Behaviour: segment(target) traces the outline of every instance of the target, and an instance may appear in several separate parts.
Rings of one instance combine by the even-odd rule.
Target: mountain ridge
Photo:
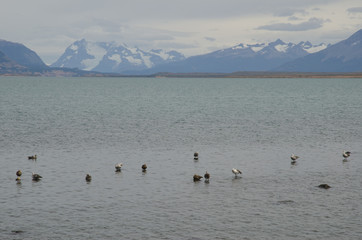
[[[251,72],[259,72],[261,76],[271,72],[286,72],[286,76],[292,73],[297,76],[302,72],[306,73],[310,72],[327,74],[341,72],[362,73],[362,30],[358,30],[348,38],[332,45],[322,44],[314,45],[307,41],[296,44],[292,43],[286,43],[279,39],[273,42],[267,43],[246,44],[242,43],[231,47],[204,54],[186,58],[175,50],[167,52],[160,49],[156,50],[144,51],[138,48],[131,48],[126,45],[113,42],[101,42],[89,43],[84,39],[77,41],[68,47],[63,55],[58,59],[60,67],[54,66],[50,67],[45,64],[36,53],[22,44],[0,40],[0,74],[5,75],[86,76],[165,76],[167,72],[175,76],[179,75],[188,76],[192,75],[201,76],[226,76],[231,73],[245,72],[247,76]]]
[[[353,34],[348,38],[337,43],[332,45],[324,50],[314,53],[292,61],[273,69],[273,71],[298,72],[302,71],[303,72],[307,71],[314,72],[362,72],[362,29]]]
[[[160,49],[155,50],[145,51],[135,47],[129,47],[125,44],[120,44],[113,42],[90,42],[84,39],[76,41],[68,47],[59,59],[50,66],[53,67],[63,67],[78,68],[84,70],[89,70],[107,73],[121,73],[129,71],[139,71],[150,68],[156,65],[164,63],[182,60],[185,58],[182,54],[175,51],[171,51],[167,52]]]
[[[228,48],[219,50],[201,55],[186,58],[181,54],[175,51],[152,50],[146,51],[136,48],[131,48],[124,44],[117,44],[114,42],[89,42],[84,39],[72,43],[57,61],[50,66],[55,67],[63,67],[78,68],[84,70],[91,70],[105,73],[135,74],[142,75],[153,74],[157,72],[218,72],[253,71],[265,71],[300,57],[327,47],[327,44],[312,45],[309,41],[297,43],[286,43],[279,39],[273,42],[268,43],[246,44],[241,44]]]
[[[152,68],[145,71],[143,73],[152,74],[158,72],[174,72],[178,73],[197,72],[226,73],[242,71],[266,71],[281,65],[287,62],[309,54],[309,52],[317,51],[328,47],[330,45],[324,44],[313,45],[309,42],[301,42],[297,44],[291,43],[286,43],[279,39],[269,43],[245,44],[242,43],[232,47],[197,56],[192,56],[182,61],[172,63]]]

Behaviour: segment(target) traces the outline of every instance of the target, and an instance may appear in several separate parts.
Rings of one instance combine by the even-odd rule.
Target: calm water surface
[[[51,78],[1,77],[0,82],[0,239],[266,239],[362,239],[362,79],[177,79],[129,78]],[[210,183],[192,181],[193,174],[203,175],[206,170],[211,174]],[[235,167],[243,171],[242,178],[235,179],[231,171]],[[31,176],[32,171],[44,176],[40,182],[32,182]],[[291,165],[290,156],[293,152],[301,157],[296,165]],[[347,162],[343,162],[342,150],[351,150],[352,154]],[[15,172],[20,168],[23,172],[21,184],[17,184]],[[121,173],[115,173],[114,165],[122,161],[124,165]],[[333,188],[326,190],[315,187],[325,182]],[[84,179],[87,172],[93,176],[92,183],[86,183]],[[28,155],[38,154],[37,161],[27,160]],[[195,150],[201,155],[198,161],[192,160]],[[146,174],[141,171],[142,163],[149,165]]]

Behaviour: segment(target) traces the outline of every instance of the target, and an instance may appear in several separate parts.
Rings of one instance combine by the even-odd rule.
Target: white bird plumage
[[[115,165],[116,172],[120,172],[123,165],[122,163],[119,163]]]
[[[348,158],[350,156],[351,152],[349,151],[344,151],[342,155],[344,158]]]
[[[300,156],[297,156],[293,154],[292,154],[290,158],[291,158],[292,161],[296,161],[299,157]]]
[[[241,176],[242,173],[239,169],[233,168],[232,171],[235,175],[235,178],[237,178],[237,175],[240,174]]]

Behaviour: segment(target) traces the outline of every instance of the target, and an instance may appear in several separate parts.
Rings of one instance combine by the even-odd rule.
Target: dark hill
[[[47,66],[40,58],[35,52],[26,47],[22,44],[7,41],[3,40],[0,40],[0,51],[4,54],[10,59],[20,65],[31,68],[39,69],[43,69],[48,68]]]
[[[27,69],[26,68],[26,67],[20,65],[13,61],[7,56],[2,52],[0,50],[0,74],[11,74],[15,72],[21,72]]]

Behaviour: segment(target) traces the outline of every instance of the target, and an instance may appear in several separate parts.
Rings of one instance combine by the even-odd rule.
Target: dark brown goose
[[[37,181],[41,180],[42,176],[41,176],[38,174],[36,174],[32,173],[32,179],[33,181]]]
[[[204,173],[205,182],[208,182],[210,179],[210,174],[206,171],[205,175]]]
[[[142,166],[142,171],[145,172],[146,172],[147,168],[147,166],[148,165],[144,164]]]
[[[93,179],[92,178],[88,173],[85,178],[86,181],[89,182]]]
[[[193,176],[193,180],[194,182],[199,181],[204,177],[201,176],[196,174]]]
[[[327,184],[320,184],[318,187],[320,188],[327,189],[332,188]]]
[[[28,156],[28,160],[36,160],[37,159],[37,155],[32,155],[34,156]]]

